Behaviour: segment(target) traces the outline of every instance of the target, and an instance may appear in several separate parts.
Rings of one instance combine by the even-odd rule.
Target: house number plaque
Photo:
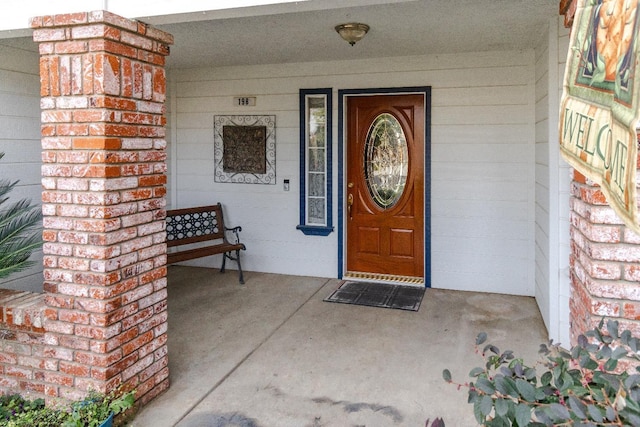
[[[234,101],[233,102],[234,106],[245,107],[251,106],[255,106],[256,104],[256,97],[234,97]]]

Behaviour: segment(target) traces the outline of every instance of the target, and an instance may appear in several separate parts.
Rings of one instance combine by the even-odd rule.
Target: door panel
[[[424,95],[384,95],[349,97],[347,101],[346,162],[347,170],[346,207],[346,258],[347,276],[351,273],[365,273],[409,277],[424,277]]]

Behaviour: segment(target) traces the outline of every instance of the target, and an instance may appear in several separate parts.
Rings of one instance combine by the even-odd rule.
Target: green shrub
[[[594,426],[640,426],[640,374],[626,371],[619,361],[626,360],[637,366],[639,359],[640,341],[627,330],[619,332],[619,322],[612,320],[602,320],[597,327],[578,338],[578,344],[568,351],[552,343],[541,345],[540,352],[543,357],[538,366],[528,366],[510,350],[502,352],[494,345],[486,344],[480,351],[480,346],[486,342],[488,336],[482,332],[476,339],[476,351],[481,354],[485,362],[484,366],[472,369],[469,375],[475,381],[456,385],[468,388],[468,402],[473,405],[474,414],[478,423],[484,426]],[[450,370],[443,370],[443,377],[448,383],[453,383]]]
[[[133,406],[134,402],[134,391],[123,394],[116,392],[106,395],[94,392],[90,392],[87,398],[79,402],[75,402],[72,406],[72,410],[69,417],[62,426],[67,427],[97,427],[112,414],[116,415]]]
[[[107,395],[95,392],[90,392],[86,399],[73,403],[67,408],[54,408],[46,407],[43,398],[30,401],[17,394],[0,396],[0,427],[98,427],[112,414],[117,415],[132,407],[134,403],[134,391],[122,394],[119,390]]]

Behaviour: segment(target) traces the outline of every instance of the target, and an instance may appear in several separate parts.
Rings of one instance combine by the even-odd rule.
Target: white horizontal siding
[[[555,258],[555,252],[551,245],[551,239],[555,239],[550,221],[551,210],[557,208],[552,203],[550,185],[556,185],[551,182],[550,162],[549,119],[550,109],[548,92],[549,88],[550,46],[555,41],[549,39],[548,33],[540,43],[536,52],[536,80],[535,87],[536,105],[535,110],[536,114],[535,191],[535,278],[536,286],[535,291],[536,299],[546,326],[550,331],[550,323],[555,321],[552,306],[550,293],[552,288],[556,286],[557,279],[550,277],[553,263],[557,262]]]
[[[569,272],[570,254],[570,205],[570,191],[573,169],[560,157],[558,161],[558,165],[554,173],[558,173],[558,217],[551,219],[558,222],[559,249],[559,294],[558,298],[559,310],[558,331],[556,341],[569,346],[570,317],[569,302],[571,293]],[[564,73],[567,55],[569,51],[569,29],[565,28],[562,19],[556,19],[558,43],[558,79],[557,83],[558,93],[561,93],[564,79]]]
[[[561,95],[568,43],[567,36],[568,30],[563,27],[562,18],[554,18],[549,21],[548,37],[541,41],[536,51],[536,146],[535,161],[536,165],[535,252],[535,278],[536,286],[535,295],[550,338],[565,345],[569,343],[569,280],[568,276],[569,258],[569,202],[570,170],[559,154],[557,129],[558,111]]]
[[[41,160],[40,135],[40,104],[39,57],[37,53],[5,46],[0,43],[0,152],[4,152],[5,156],[0,162],[0,178],[19,182],[9,195],[8,204],[26,198],[39,205],[41,198],[40,172]],[[31,256],[35,266],[29,269],[0,280],[0,288],[18,289],[42,293],[42,252],[38,251]]]
[[[533,272],[534,101],[533,97],[534,57],[531,51],[515,51],[351,61],[181,70],[171,70],[169,78],[176,87],[171,122],[175,143],[170,169],[176,186],[172,207],[183,207],[221,201],[225,206],[227,223],[243,226],[242,239],[247,245],[243,266],[247,270],[332,277],[336,276],[338,268],[338,250],[337,231],[326,237],[305,236],[296,229],[299,213],[299,89],[332,87],[334,92],[334,149],[337,145],[337,94],[339,89],[432,86],[432,195],[431,199],[432,213],[432,287],[532,295],[534,287]],[[276,114],[277,185],[214,183],[213,115]],[[256,107],[233,107],[234,96],[256,96]],[[333,184],[337,184],[337,150],[334,150]],[[334,185],[334,224],[337,224],[337,190]],[[282,184],[284,178],[291,180],[291,190],[285,193]],[[197,260],[193,264],[210,265],[211,260]]]

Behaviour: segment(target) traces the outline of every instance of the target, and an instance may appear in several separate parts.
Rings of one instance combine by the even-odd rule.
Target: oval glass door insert
[[[364,162],[365,180],[370,194],[375,203],[381,208],[386,209],[393,207],[398,201],[402,195],[406,184],[409,163],[407,142],[401,125],[395,117],[388,113],[382,113],[375,118],[369,129],[364,148]]]

